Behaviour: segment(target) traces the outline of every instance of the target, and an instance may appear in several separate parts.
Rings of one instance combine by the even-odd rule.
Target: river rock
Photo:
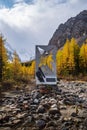
[[[15,116],[19,119],[24,118],[26,114],[27,113],[19,113]]]
[[[47,127],[54,126],[52,127],[57,127],[57,123],[54,121],[49,121],[46,126]]]
[[[46,126],[46,122],[43,120],[41,119],[36,121],[36,126],[40,128],[41,129],[42,129]]]
[[[38,99],[34,99],[33,103],[36,104],[40,103],[39,102],[39,100]]]
[[[37,113],[44,113],[46,111],[44,107],[45,106],[40,105],[37,110]]]
[[[28,116],[27,119],[30,124],[34,119],[34,117],[32,116]]]
[[[49,114],[60,114],[60,110],[59,112],[58,108],[54,107],[52,109],[52,106],[49,110]]]
[[[74,111],[71,115],[72,117],[76,117],[77,115]]]
[[[17,120],[13,120],[12,124],[13,122],[13,124],[17,124],[21,122],[21,120],[19,119],[15,119]]]
[[[44,103],[43,106],[47,111],[50,107],[52,105],[49,103]]]
[[[0,127],[0,130],[11,130],[11,128],[9,127]]]

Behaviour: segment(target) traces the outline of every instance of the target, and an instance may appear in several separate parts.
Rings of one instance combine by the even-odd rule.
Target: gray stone
[[[71,115],[72,117],[76,117],[77,115],[74,111]]]
[[[41,129],[42,129],[46,126],[46,122],[43,120],[41,119],[36,121],[36,126],[40,128]]]
[[[49,114],[60,114],[59,110],[57,109],[59,108],[50,108],[49,110]]]
[[[27,104],[29,102],[26,100],[22,102],[24,103],[22,104]]]
[[[21,122],[21,120],[19,119],[15,119],[17,120],[13,120],[12,124],[13,122],[13,124],[17,124]]]
[[[30,124],[34,119],[32,116],[28,116],[27,119]]]
[[[43,105],[46,110],[48,110],[50,108],[50,104],[48,103],[44,103]]]
[[[54,126],[52,127],[57,127],[57,123],[54,121],[49,121],[46,126],[47,127]]]
[[[11,130],[11,128],[9,127],[0,127],[0,130]]]
[[[41,105],[40,105],[37,110],[37,113],[44,113],[46,111],[44,107]]]
[[[34,99],[33,103],[38,104],[39,102],[39,100],[38,99]]]
[[[19,113],[15,116],[19,119],[24,118],[26,114],[27,113]]]

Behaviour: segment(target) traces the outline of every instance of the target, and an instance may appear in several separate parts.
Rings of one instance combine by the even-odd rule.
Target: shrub
[[[15,81],[13,80],[4,80],[6,81],[2,81],[2,89],[7,89],[5,90],[12,89],[15,84]]]

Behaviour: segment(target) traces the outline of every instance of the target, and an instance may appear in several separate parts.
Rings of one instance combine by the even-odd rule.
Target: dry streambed
[[[43,130],[41,129],[48,130],[87,130],[87,82],[70,81],[60,81],[57,87],[51,90],[49,90],[49,93],[43,93],[43,91],[39,91],[39,89],[33,89],[31,92],[25,89],[25,91],[21,90],[17,90],[8,92],[3,92],[3,96],[4,95],[0,100],[0,130]]]

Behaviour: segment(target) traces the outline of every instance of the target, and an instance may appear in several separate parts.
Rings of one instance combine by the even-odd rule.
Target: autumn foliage
[[[83,46],[79,46],[74,38],[73,38],[70,40],[67,39],[65,45],[64,43],[64,47],[57,51],[56,58],[56,64],[57,72],[57,76],[64,76],[66,77],[70,75],[75,76],[77,76],[81,74],[83,75],[87,75],[87,40],[81,45]],[[20,60],[18,55],[17,54],[15,50],[14,54],[13,61],[9,61],[6,49],[4,45],[5,41],[1,35],[0,38],[0,82],[10,79],[16,81],[23,81],[27,80],[27,81],[31,79],[32,78],[34,78],[35,74],[35,60],[32,61],[31,64],[30,64],[26,66],[26,64],[22,64]],[[52,58],[52,54],[49,55],[41,59],[43,64],[46,65],[48,65],[51,70],[52,68],[52,62],[53,62]]]
[[[11,80],[11,81],[13,80],[18,82],[19,81],[28,81],[32,78],[34,78],[35,72],[35,61],[32,61],[31,65],[27,66],[23,64],[24,65],[22,65],[19,57],[16,52],[16,50],[13,55],[13,60],[11,61],[9,61],[7,51],[4,45],[5,43],[5,41],[1,35],[0,37],[0,82],[7,81],[7,80]]]
[[[63,48],[62,49],[57,51],[56,59],[57,67],[57,74],[60,75],[65,75],[65,76],[69,75],[73,75],[73,76],[81,74],[87,74],[87,42],[83,43],[81,47],[79,46],[74,38],[73,38],[69,41],[68,39],[66,42]]]

